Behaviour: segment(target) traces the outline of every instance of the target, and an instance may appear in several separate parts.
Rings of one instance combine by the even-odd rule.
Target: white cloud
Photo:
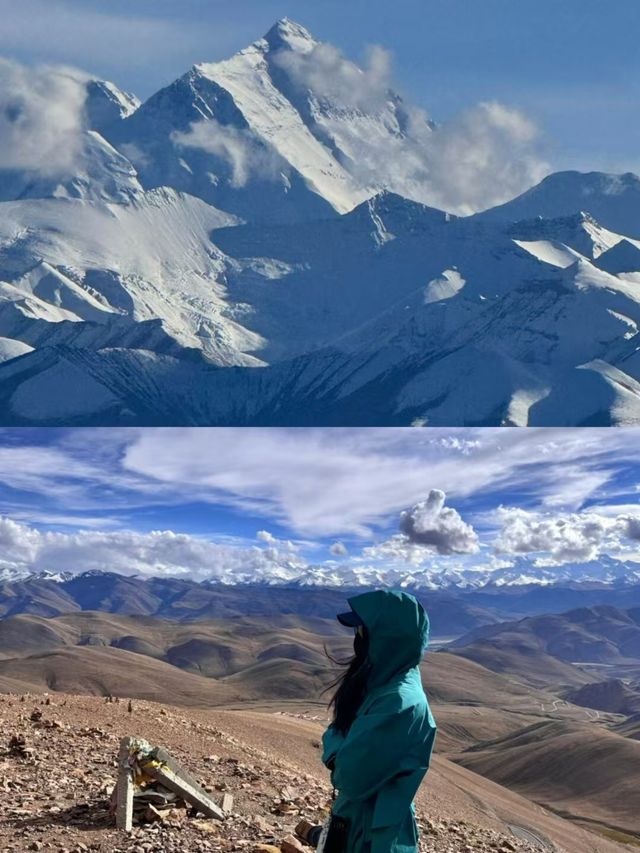
[[[468,439],[458,436],[445,436],[431,440],[433,445],[449,450],[457,451],[466,456],[470,455],[473,451],[481,447],[481,442],[476,439]]]
[[[433,557],[434,551],[413,543],[404,534],[396,534],[374,545],[363,548],[360,559],[365,561],[370,560],[381,561],[392,565],[405,564],[414,567],[421,567]]]
[[[322,118],[323,124],[340,139],[347,133],[350,162],[343,164],[365,186],[389,188],[410,198],[459,214],[466,215],[508,200],[541,180],[551,169],[537,154],[538,131],[534,123],[521,112],[497,102],[484,102],[435,127],[423,109],[398,101],[394,92],[391,55],[381,47],[370,47],[364,67],[360,68],[332,45],[320,43],[308,52],[282,49],[273,60],[305,94],[309,91],[320,103],[328,102],[330,108]],[[401,117],[396,135],[385,134],[382,143],[373,125],[372,133],[354,136],[344,125],[343,108],[381,115],[393,100]]]
[[[494,206],[516,196],[542,179],[550,170],[548,164],[540,159],[535,149],[538,132],[532,121],[519,111],[496,102],[486,102],[462,113],[451,121],[439,126],[430,137],[425,152],[426,167],[429,173],[428,186],[432,204],[463,215]]]
[[[502,521],[502,527],[495,544],[496,553],[510,555],[539,554],[538,565],[559,565],[572,562],[587,562],[595,560],[602,554],[606,553],[612,556],[623,553],[625,549],[625,539],[640,541],[640,515],[614,517],[589,510],[579,513],[552,514],[531,512],[517,508],[500,508],[499,515]]]
[[[329,550],[330,554],[334,556],[345,556],[348,554],[348,550],[343,542],[338,541],[331,544]]]
[[[212,118],[192,123],[188,132],[174,132],[171,136],[172,141],[179,146],[199,149],[215,156],[225,163],[230,172],[230,185],[236,188],[243,188],[252,177],[264,180],[274,180],[286,170],[286,165],[273,149],[259,142],[250,131],[223,124]]]
[[[474,509],[473,524],[485,530],[500,525],[493,508],[515,492],[532,507],[547,507],[557,512],[578,510],[586,498],[595,497],[601,502],[615,493],[615,471],[640,463],[640,444],[635,430],[374,429],[186,429],[51,431],[51,442],[16,444],[10,430],[0,449],[0,512],[14,517],[18,506],[24,521],[79,515],[117,517],[121,525],[138,507],[169,506],[195,502],[224,506],[262,518],[265,528],[275,522],[291,536],[327,537],[332,541],[348,535],[371,539],[373,529],[424,498],[426,482],[443,489],[456,502],[472,496],[483,503]],[[633,515],[633,503],[598,507],[602,515]]]
[[[308,567],[306,561],[297,555],[297,548],[290,542],[282,543],[274,539],[265,547],[229,545],[167,530],[142,533],[131,531],[82,531],[74,533],[45,532],[0,516],[0,568],[29,572],[50,571],[68,571],[74,573],[92,570],[110,571],[127,575],[162,576],[184,576],[196,580],[213,579],[229,581],[294,578]]]
[[[434,556],[470,555],[479,553],[480,547],[479,538],[473,527],[464,521],[456,510],[445,506],[446,495],[442,490],[432,489],[426,499],[401,512],[399,524],[400,532],[381,542],[364,548],[357,560],[369,560],[382,561],[390,565],[405,564],[412,567],[424,567],[428,564],[430,568],[435,568]]]
[[[12,567],[27,566],[33,563],[36,556],[40,537],[37,531],[25,525],[5,517],[0,517],[0,564]]]
[[[635,541],[640,541],[640,514],[633,516],[621,517],[620,521],[622,525],[624,535],[628,538]]]
[[[623,431],[466,429],[462,430],[358,429],[206,429],[154,429],[129,432],[121,450],[122,473],[144,483],[150,496],[181,494],[244,509],[290,526],[296,534],[335,537],[350,534],[369,537],[372,524],[387,523],[388,517],[423,499],[425,481],[439,487],[457,499],[480,494],[487,502],[492,494],[514,489],[527,496],[533,504],[551,500],[557,509],[578,506],[589,496],[582,487],[588,482],[592,489],[609,479],[623,460],[640,460],[640,444]],[[468,454],[461,465],[459,449],[451,450],[450,438],[465,441]],[[562,472],[571,465],[574,493],[567,488]]]
[[[368,48],[365,67],[361,68],[349,60],[335,47],[326,43],[318,43],[308,52],[281,49],[274,57],[274,61],[302,89],[311,91],[317,98],[368,112],[381,109],[388,98],[391,85],[391,54],[380,46],[372,46]]]
[[[290,554],[298,553],[300,549],[299,545],[290,540],[284,540],[276,538],[273,534],[265,530],[261,530],[256,534],[256,538],[273,549]]]
[[[425,500],[402,512],[400,520],[400,532],[413,544],[433,549],[441,555],[476,553],[479,549],[478,536],[471,526],[464,521],[455,509],[444,506],[446,497],[445,492],[433,488]]]
[[[85,75],[73,69],[45,66],[32,68],[4,59],[0,59],[0,169],[25,170],[48,176],[55,176],[69,173],[81,149],[84,126],[84,106],[86,98]]]

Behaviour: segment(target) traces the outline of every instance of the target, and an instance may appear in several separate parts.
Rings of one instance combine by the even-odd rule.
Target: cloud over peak
[[[86,83],[88,76],[79,71],[61,66],[46,66],[28,67],[0,57],[0,169],[33,171],[46,176],[55,176],[69,171],[79,153],[85,120]]]

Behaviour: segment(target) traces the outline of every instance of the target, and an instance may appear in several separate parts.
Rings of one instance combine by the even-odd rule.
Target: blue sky
[[[510,569],[525,559],[553,571],[572,563],[591,563],[604,557],[640,564],[640,429],[455,430],[424,429],[153,429],[145,430],[91,429],[8,429],[0,432],[0,568],[18,571],[80,571],[95,569],[204,578],[296,578],[310,572],[340,575],[376,570],[400,573]]]
[[[379,44],[392,51],[398,88],[438,120],[446,120],[480,101],[495,99],[522,110],[542,128],[544,155],[554,168],[568,168],[640,171],[640,115],[636,107],[640,94],[640,62],[636,39],[640,28],[640,4],[635,0],[528,0],[371,0],[172,0],[20,0],[0,0],[0,54],[27,63],[67,63],[97,73],[145,97],[198,62],[224,58],[263,34],[274,21],[286,15],[308,26],[318,38],[334,43],[350,57],[358,60],[368,44]]]

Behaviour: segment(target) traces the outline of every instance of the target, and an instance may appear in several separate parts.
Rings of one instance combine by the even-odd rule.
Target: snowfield
[[[86,128],[72,174],[44,177],[16,171],[0,172],[0,423],[5,424],[144,424],[617,425],[640,423],[640,177],[559,172],[506,204],[463,218],[429,206],[427,188],[397,154],[423,144],[438,129],[391,92],[376,101],[365,91],[326,92],[315,89],[309,63],[324,49],[303,27],[286,20],[229,61],[199,65],[142,104],[104,80],[86,82]]]

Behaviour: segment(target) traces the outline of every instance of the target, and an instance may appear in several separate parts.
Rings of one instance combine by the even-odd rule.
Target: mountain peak
[[[85,106],[89,127],[94,130],[103,133],[115,124],[131,115],[140,105],[140,101],[136,96],[121,90],[108,80],[92,79],[87,82],[86,87],[87,97]]]
[[[279,20],[267,33],[264,38],[271,50],[275,50],[286,48],[301,52],[309,51],[317,43],[312,35],[305,27],[286,17]]]

